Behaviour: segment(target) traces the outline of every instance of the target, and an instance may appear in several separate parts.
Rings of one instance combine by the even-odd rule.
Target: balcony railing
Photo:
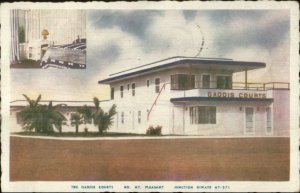
[[[198,81],[191,82],[187,81],[188,82],[180,83],[171,83],[171,90],[182,90],[203,89],[223,89],[244,90],[255,90],[259,91],[259,90],[263,91],[273,89],[285,89],[289,90],[290,89],[290,85],[289,83],[281,82],[258,83],[254,83],[236,82],[222,83],[215,81],[206,82]]]

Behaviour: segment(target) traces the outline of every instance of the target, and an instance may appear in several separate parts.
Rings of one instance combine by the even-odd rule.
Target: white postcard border
[[[192,191],[196,192],[203,191],[207,192],[226,191],[234,192],[241,191],[295,191],[299,190],[299,92],[298,76],[299,68],[299,58],[298,54],[299,46],[299,34],[298,30],[299,8],[297,2],[243,2],[238,2],[144,2],[130,3],[126,2],[104,3],[63,3],[59,5],[54,3],[25,3],[1,4],[1,42],[2,46],[1,61],[1,75],[2,79],[1,88],[1,95],[2,99],[1,104],[2,128],[1,138],[2,144],[2,170],[1,185],[3,191],[16,191],[21,192],[28,191],[32,192],[53,191],[84,191],[88,192],[99,191],[132,191],[138,191],[133,189],[128,190],[123,188],[125,184],[131,186],[138,185],[142,186],[149,185],[164,185],[164,190],[158,189],[151,190],[147,189],[140,189],[139,192],[146,192],[157,191],[161,192],[182,191]],[[241,181],[237,182],[231,181],[203,181],[199,182],[191,181],[161,181],[157,182],[153,181],[129,182],[122,181],[82,182],[77,181],[71,182],[9,182],[9,130],[4,128],[9,128],[9,123],[10,81],[9,52],[5,48],[9,48],[9,9],[23,8],[34,9],[38,8],[49,9],[289,9],[291,14],[291,19],[290,68],[291,85],[290,110],[290,139],[291,143],[290,181],[284,182],[265,182]],[[214,189],[202,190],[174,190],[174,185],[194,185],[229,186],[231,189],[219,190]],[[87,189],[72,190],[71,185],[114,185],[114,190],[95,189],[91,190]]]

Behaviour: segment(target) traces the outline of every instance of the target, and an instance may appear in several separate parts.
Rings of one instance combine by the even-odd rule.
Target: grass
[[[126,133],[107,132],[105,132],[101,134],[98,132],[77,132],[79,133],[71,132],[66,132],[60,133],[56,132],[52,133],[43,133],[29,132],[23,131],[25,132],[16,132],[12,133],[12,134],[28,136],[42,136],[61,137],[119,137],[138,136],[150,136],[145,134]]]

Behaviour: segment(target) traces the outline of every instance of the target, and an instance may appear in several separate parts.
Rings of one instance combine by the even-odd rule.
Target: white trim
[[[247,135],[254,135],[255,133],[255,107],[247,106],[245,106],[244,109],[243,113],[244,111],[244,134]],[[248,108],[252,108],[253,110],[253,128],[252,126],[253,131],[251,132],[247,132],[246,123],[246,109]]]

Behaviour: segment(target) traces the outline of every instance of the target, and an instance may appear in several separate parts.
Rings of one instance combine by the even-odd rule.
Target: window
[[[114,98],[114,87],[111,87],[111,100],[115,99]]]
[[[155,81],[155,92],[158,93],[159,93],[160,89],[160,78],[156,78]]]
[[[135,83],[132,83],[132,96],[135,96]]]
[[[220,89],[231,89],[232,87],[232,77],[230,76],[217,76],[217,88]]]
[[[148,81],[147,79],[147,87],[149,87],[150,83],[149,79]]]
[[[32,47],[29,47],[29,58],[32,58],[33,53],[32,55],[33,49]]]
[[[137,120],[140,125],[141,122],[141,111],[138,111],[138,120]]]
[[[16,114],[17,124],[22,124],[24,120],[23,119],[20,113],[21,112],[17,112]]]
[[[190,107],[190,124],[216,124],[216,107],[214,106],[198,106],[194,107]]]
[[[124,124],[124,112],[121,112],[121,123]]]
[[[176,90],[183,90],[195,88],[195,75],[181,74],[177,74],[175,75],[171,75],[171,89]]]
[[[130,84],[127,85],[127,90],[131,89],[130,88]]]
[[[123,93],[124,87],[122,86],[120,86],[120,97],[123,98]]]
[[[246,108],[245,109],[245,123],[246,125],[245,130],[246,128],[245,133],[254,133],[254,108],[248,107]]]
[[[272,108],[268,107],[266,109],[266,119],[267,133],[270,134],[272,133],[272,118],[271,109]]]
[[[75,118],[80,117],[80,114],[77,112],[70,112],[69,115],[70,118],[69,119],[70,126],[73,121],[73,116],[74,118],[77,117]]]
[[[210,75],[202,75],[202,88],[210,88]]]

